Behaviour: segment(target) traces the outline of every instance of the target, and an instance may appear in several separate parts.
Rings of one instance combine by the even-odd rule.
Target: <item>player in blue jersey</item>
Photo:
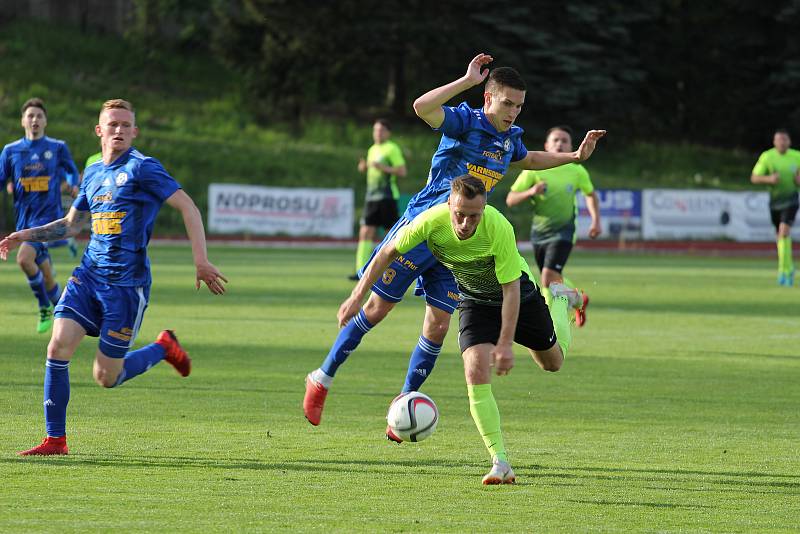
[[[78,195],[66,217],[46,225],[15,232],[0,242],[0,257],[5,260],[10,250],[26,241],[47,241],[77,234],[87,220],[91,220],[91,237],[79,266],[75,269],[55,310],[55,322],[47,353],[44,387],[44,407],[47,435],[42,444],[19,454],[24,455],[67,454],[66,431],[66,412],[70,391],[68,370],[71,357],[85,335],[100,337],[93,369],[94,380],[103,387],[112,388],[145,372],[164,358],[183,376],[189,376],[191,361],[171,330],[162,330],[155,342],[137,350],[131,350],[147,306],[151,279],[146,248],[151,236],[156,215],[164,202],[181,212],[191,245],[196,271],[196,288],[203,281],[213,294],[223,294],[226,280],[217,268],[208,261],[202,218],[193,201],[157,160],[144,155],[131,146],[138,133],[133,107],[125,100],[109,100],[103,105],[96,131],[101,140],[103,159],[87,168]]]
[[[25,132],[24,138],[5,146],[0,154],[0,185],[5,184],[9,194],[13,195],[17,231],[49,223],[63,216],[61,201],[61,184],[65,179],[72,190],[76,192],[78,172],[65,142],[45,136],[47,114],[44,102],[38,98],[31,98],[23,104],[21,112],[21,124]],[[60,295],[60,288],[55,278],[47,243],[26,242],[21,245],[16,258],[17,263],[26,276],[40,309],[37,332],[43,333],[51,329],[53,307]]]
[[[503,177],[512,164],[524,169],[540,170],[587,159],[594,150],[597,140],[606,133],[601,130],[589,131],[577,151],[568,153],[552,153],[526,150],[521,138],[523,131],[514,122],[524,103],[526,88],[523,80],[515,70],[507,67],[484,69],[492,60],[491,55],[479,54],[470,62],[466,74],[455,81],[424,94],[413,103],[416,114],[443,136],[433,157],[426,186],[412,198],[404,214],[373,253],[373,259],[384,244],[393,240],[397,232],[429,207],[446,201],[450,193],[451,180],[467,173],[480,179],[489,193]],[[337,369],[357,347],[364,335],[386,316],[401,299],[409,286],[416,281],[416,294],[425,296],[427,306],[421,334],[411,356],[403,392],[418,390],[432,370],[449,327],[451,315],[459,302],[459,293],[453,275],[433,257],[426,244],[422,243],[407,253],[397,257],[372,288],[372,293],[359,313],[343,327],[321,366],[307,375],[303,407],[306,418],[313,426],[320,423],[325,400]],[[466,102],[454,107],[444,106],[449,100],[486,80],[483,108],[471,108]],[[387,438],[400,442],[387,427]]]

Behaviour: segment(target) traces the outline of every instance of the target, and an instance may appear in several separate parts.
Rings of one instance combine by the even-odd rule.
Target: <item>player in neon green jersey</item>
[[[577,192],[581,191],[586,197],[588,210],[592,219],[589,235],[594,240],[601,232],[598,198],[588,173],[581,164],[571,163],[563,166],[541,171],[523,171],[512,186],[506,200],[508,206],[514,206],[530,199],[534,211],[531,235],[535,259],[541,273],[541,283],[545,300],[550,303],[549,287],[553,283],[565,283],[569,286],[574,286],[569,280],[565,280],[562,273],[576,238]],[[572,130],[566,126],[556,126],[546,132],[545,151],[554,153],[570,152],[572,148]],[[576,310],[576,323],[578,327],[585,325],[588,296],[584,295],[584,301]]]
[[[772,222],[775,227],[778,253],[778,285],[793,286],[795,270],[792,254],[791,229],[798,210],[798,186],[800,186],[800,152],[790,148],[791,140],[788,131],[784,129],[777,129],[773,137],[773,148],[762,153],[752,171],[751,183],[768,185],[770,197],[769,205]]]
[[[468,174],[453,180],[449,201],[427,209],[398,231],[394,239],[384,245],[369,265],[348,299],[341,306],[337,317],[342,327],[359,312],[363,300],[372,284],[387,273],[386,269],[396,257],[425,242],[434,256],[453,273],[460,291],[459,316],[459,343],[463,359],[471,414],[492,458],[492,469],[483,479],[483,484],[510,484],[515,482],[515,475],[509,464],[500,427],[500,416],[491,388],[491,367],[500,375],[508,374],[515,363],[511,343],[515,341],[528,349],[532,358],[543,370],[555,372],[560,369],[571,340],[568,307],[582,300],[578,291],[556,283],[551,284],[553,302],[549,310],[532,278],[528,265],[518,251],[512,226],[495,208],[486,205],[486,190],[482,181]]]
[[[369,148],[366,159],[360,159],[358,165],[359,172],[366,173],[367,183],[364,212],[361,222],[356,260],[356,271],[366,264],[371,256],[378,227],[389,230],[399,218],[397,202],[399,195],[396,178],[406,176],[406,164],[400,147],[391,139],[391,124],[385,119],[375,119],[372,132],[374,144]],[[353,281],[359,279],[357,274],[350,277]]]

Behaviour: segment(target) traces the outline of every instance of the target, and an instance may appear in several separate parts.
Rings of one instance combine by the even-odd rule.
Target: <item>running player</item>
[[[483,181],[489,193],[500,180],[513,162],[524,169],[543,169],[587,159],[594,150],[597,140],[605,134],[603,130],[590,131],[577,151],[570,153],[528,152],[521,140],[523,130],[513,124],[524,103],[526,86],[516,70],[505,67],[490,70],[482,68],[492,61],[491,55],[479,54],[470,62],[465,75],[446,85],[432,90],[418,98],[413,105],[417,115],[443,135],[433,158],[427,184],[410,202],[403,216],[387,234],[383,242],[390,242],[397,231],[431,206],[445,202],[449,195],[452,178],[468,173]],[[366,333],[387,316],[413,282],[417,282],[416,294],[425,296],[427,305],[421,335],[411,354],[406,380],[402,392],[418,390],[432,370],[449,327],[450,317],[459,301],[458,290],[451,273],[433,257],[424,242],[398,257],[372,287],[372,293],[360,312],[342,328],[321,366],[306,377],[306,391],[303,404],[305,416],[312,425],[320,423],[325,400],[337,369],[357,347]],[[486,80],[483,108],[471,108],[465,102],[456,107],[444,106],[449,100]],[[395,442],[400,440],[387,429],[387,437]],[[373,257],[381,249],[380,244],[373,253]]]
[[[531,234],[535,260],[540,270],[542,291],[546,301],[550,302],[549,288],[552,282],[563,283],[574,288],[570,281],[564,279],[562,273],[576,239],[576,221],[577,209],[576,196],[579,190],[585,195],[588,210],[592,220],[588,236],[594,240],[601,232],[598,198],[586,169],[577,162],[541,171],[522,171],[505,199],[508,206],[513,206],[530,199],[534,211]],[[572,151],[572,130],[566,126],[556,126],[546,132],[545,151],[556,153]],[[576,310],[576,325],[581,327],[585,324],[588,296],[584,293],[584,302]]]
[[[66,178],[71,188],[77,186],[78,172],[65,142],[46,136],[47,114],[44,102],[38,98],[31,98],[24,103],[21,110],[21,124],[25,133],[23,138],[5,146],[0,154],[0,185],[5,184],[8,192],[13,195],[17,231],[49,223],[64,216],[61,205],[61,182]],[[53,323],[53,307],[60,295],[60,289],[53,272],[52,263],[46,243],[26,242],[21,245],[16,257],[17,263],[26,276],[39,306],[38,333],[48,332]]]
[[[581,301],[579,293],[560,284],[550,284],[554,299],[549,310],[532,278],[529,268],[518,251],[512,225],[494,208],[486,205],[486,191],[482,181],[468,174],[452,180],[452,190],[448,202],[428,209],[398,231],[373,259],[349,297],[341,306],[337,317],[342,326],[358,313],[364,296],[398,254],[405,254],[423,242],[436,258],[453,273],[462,297],[459,306],[459,343],[463,359],[471,414],[492,458],[492,469],[483,479],[483,484],[507,484],[515,482],[515,475],[509,464],[500,427],[500,416],[491,388],[491,366],[500,375],[506,375],[514,365],[512,341],[527,347],[532,358],[543,370],[554,372],[561,369],[571,338],[567,307]]]
[[[791,228],[794,222],[800,204],[798,200],[798,188],[800,184],[800,152],[790,148],[791,142],[789,132],[784,129],[777,129],[773,137],[773,148],[762,153],[752,171],[751,183],[768,185],[770,196],[769,206],[772,222],[775,228],[778,253],[778,284],[784,286],[793,286],[795,270],[792,254]]]
[[[369,259],[372,252],[378,227],[389,230],[398,220],[398,205],[399,191],[397,185],[397,177],[406,177],[406,163],[400,148],[391,138],[391,125],[386,119],[375,119],[372,132],[374,144],[369,148],[366,159],[360,159],[358,163],[359,172],[366,173],[367,183],[364,212],[359,231],[359,239],[356,260],[356,271],[365,265]],[[352,280],[358,280],[358,274],[348,277]]]
[[[66,217],[46,225],[13,233],[0,242],[0,257],[5,260],[10,250],[26,241],[46,241],[76,234],[91,216],[91,238],[79,266],[75,269],[55,310],[55,324],[47,352],[44,387],[44,408],[47,436],[41,444],[19,455],[55,455],[68,453],[66,438],[66,411],[70,393],[68,364],[84,335],[100,338],[94,361],[93,373],[95,381],[103,387],[112,388],[145,372],[164,358],[183,376],[189,376],[192,362],[171,330],[162,330],[155,342],[137,350],[131,350],[147,306],[151,280],[147,248],[157,213],[164,202],[181,212],[191,244],[196,271],[196,285],[198,289],[202,280],[213,294],[224,294],[223,276],[207,258],[202,218],[193,201],[157,160],[144,155],[131,146],[138,133],[133,107],[126,101],[117,99],[104,102],[95,131],[101,139],[103,159],[86,169],[80,192]]]

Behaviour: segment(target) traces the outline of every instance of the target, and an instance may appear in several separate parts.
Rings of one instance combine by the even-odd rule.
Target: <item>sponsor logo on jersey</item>
[[[46,150],[48,151],[45,151],[43,155],[44,155],[45,159],[49,160],[52,159],[53,154],[52,153],[50,150]]]
[[[24,171],[29,172],[37,172],[41,171],[45,169],[45,165],[40,162],[36,162],[38,163],[31,163],[24,166]]]
[[[31,157],[31,161],[38,161],[39,159],[39,158],[38,154],[34,153]]]
[[[481,180],[484,184],[487,192],[491,192],[496,184],[503,178],[504,174],[473,163],[467,163],[467,170],[469,174]]]
[[[111,191],[107,191],[106,193],[100,194],[93,197],[93,201],[96,202],[112,202],[113,200],[113,195]]]
[[[28,177],[20,178],[20,182],[23,187],[25,192],[45,192],[49,191],[49,186],[50,176],[36,176],[34,177]]]
[[[103,181],[101,185],[101,186],[106,187],[111,185],[111,182],[109,178],[107,176]]]
[[[128,179],[128,175],[124,172],[120,172],[116,177],[115,182],[118,187],[120,187],[126,183]]]
[[[495,152],[484,150],[482,154],[484,156],[497,161],[501,161],[504,157],[505,153],[499,150]]]

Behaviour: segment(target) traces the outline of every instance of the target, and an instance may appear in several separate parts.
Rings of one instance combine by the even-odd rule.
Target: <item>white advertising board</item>
[[[320,236],[343,238],[353,238],[354,202],[353,189],[282,188],[276,187],[229,184],[210,184],[208,194],[208,226],[212,233],[249,233],[259,235]]]

